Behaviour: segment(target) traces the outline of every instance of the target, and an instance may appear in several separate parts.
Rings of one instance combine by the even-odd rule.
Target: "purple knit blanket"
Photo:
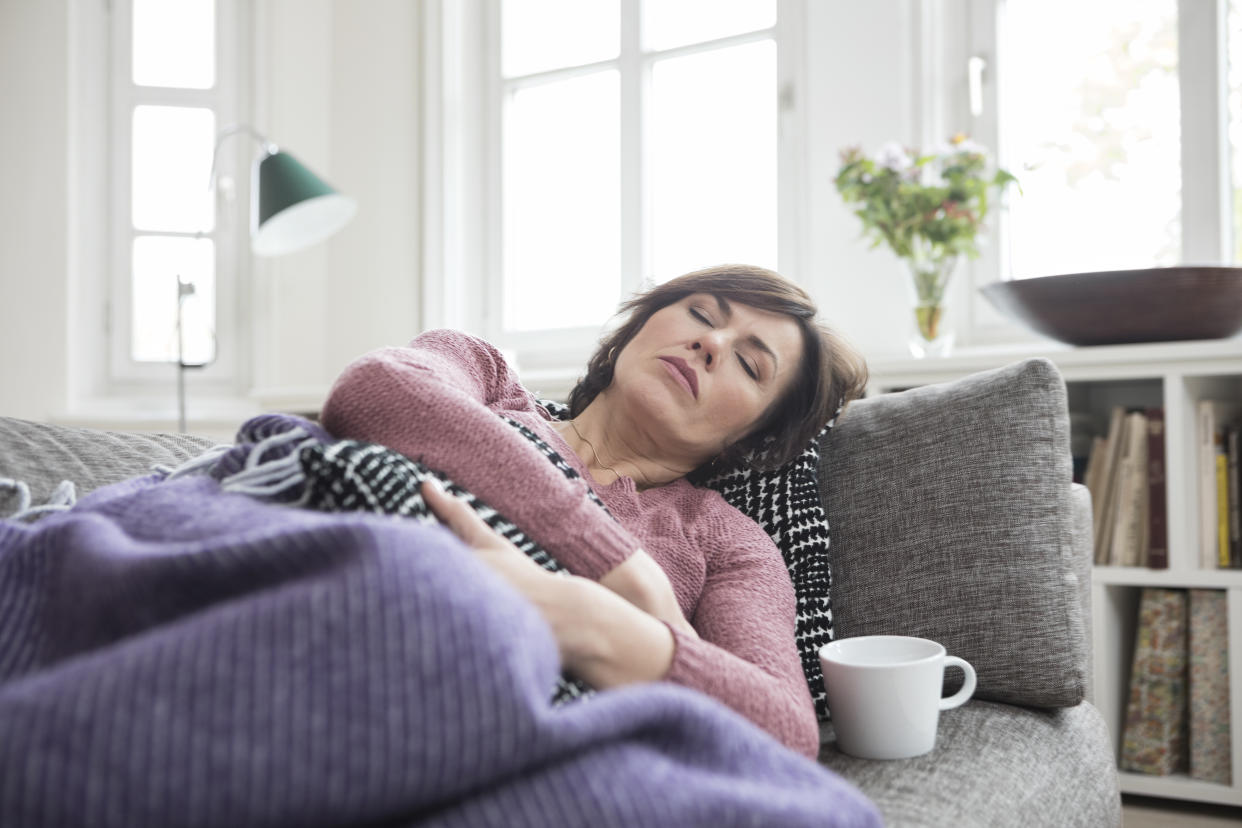
[[[209,475],[162,481],[157,474],[101,488],[72,509],[30,525],[0,520],[0,826],[315,826],[342,825],[513,826],[873,826],[881,823],[873,804],[836,774],[787,749],[739,715],[700,693],[664,683],[633,686],[553,709],[548,700],[560,670],[555,642],[532,606],[486,569],[447,530],[382,516],[318,513],[222,491]]]

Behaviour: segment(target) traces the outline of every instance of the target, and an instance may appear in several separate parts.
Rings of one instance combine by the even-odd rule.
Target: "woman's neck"
[[[634,479],[640,490],[665,485],[685,476],[695,466],[678,463],[662,456],[656,447],[631,419],[621,416],[603,398],[602,393],[575,418],[565,421],[560,429],[562,436],[588,468],[594,481],[605,486],[624,476]]]

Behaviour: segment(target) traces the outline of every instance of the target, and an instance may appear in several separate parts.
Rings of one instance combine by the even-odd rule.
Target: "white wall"
[[[908,318],[904,267],[891,253],[860,240],[861,225],[841,200],[833,184],[842,147],[861,144],[869,152],[890,139],[912,146],[921,143],[915,99],[911,85],[917,52],[912,3],[907,0],[870,0],[866,2],[808,2],[806,60],[809,87],[804,98],[808,111],[809,243],[806,272],[799,276],[819,305],[823,316],[869,356],[905,351],[904,331]]]
[[[40,420],[64,405],[68,378],[68,226],[66,218],[70,211],[67,163],[69,138],[67,0],[0,0],[0,189],[0,414]]]
[[[417,4],[396,0],[372,0],[362,3],[334,0],[270,0],[258,17],[256,118],[264,132],[360,203],[359,214],[346,228],[323,245],[284,258],[256,261],[255,393],[266,408],[313,408],[330,382],[351,359],[377,346],[406,343],[416,332],[420,316],[419,41]]]

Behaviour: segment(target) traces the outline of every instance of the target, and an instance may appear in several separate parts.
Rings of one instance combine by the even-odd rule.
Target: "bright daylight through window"
[[[216,68],[216,4],[211,0],[184,0],[175,4],[154,0],[134,0],[132,7],[131,72],[116,87],[129,114],[129,220],[117,242],[129,250],[129,358],[137,362],[170,362],[179,358],[175,314],[178,276],[193,282],[196,292],[184,302],[185,361],[202,364],[215,358],[216,243],[213,198],[207,187],[217,120],[213,95],[218,79]]]
[[[1089,271],[1168,266],[1182,261],[1181,178],[1177,0],[1113,0],[1084,3],[1073,0],[1009,0],[1005,3],[1000,127],[1005,165],[1020,178],[1023,194],[1008,198],[1009,275],[1018,278]]]
[[[777,105],[775,0],[555,0],[538,3],[504,0],[500,17],[502,136],[501,333],[600,325],[611,315],[620,299],[648,281],[659,282],[693,269],[730,260],[777,266]]]

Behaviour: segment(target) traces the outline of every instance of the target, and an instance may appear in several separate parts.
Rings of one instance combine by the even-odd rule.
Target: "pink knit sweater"
[[[701,639],[674,632],[676,649],[666,679],[714,696],[800,753],[814,758],[818,749],[818,724],[795,644],[795,595],[779,551],[760,527],[730,506],[716,492],[681,481],[639,492],[630,477],[595,489],[616,520],[587,499],[588,471],[496,350],[486,342],[455,331],[439,330],[418,335],[408,347],[380,349],[350,364],[335,383],[322,411],[323,425],[336,436],[380,443],[441,471],[505,515],[575,574],[598,580],[639,548],[646,550],[667,573],[682,609]],[[505,415],[529,427],[580,472],[582,478],[570,481],[498,415]]]

